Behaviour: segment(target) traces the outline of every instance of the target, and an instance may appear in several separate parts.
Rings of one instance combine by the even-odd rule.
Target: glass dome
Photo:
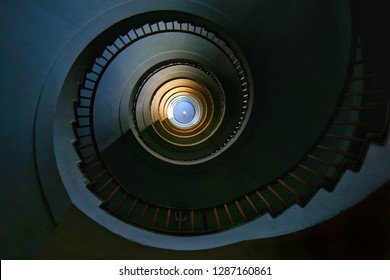
[[[190,128],[198,123],[201,117],[202,112],[201,107],[197,101],[193,98],[189,96],[178,96],[172,100],[168,106],[167,112],[168,118],[173,125],[179,128],[185,129],[186,128]]]

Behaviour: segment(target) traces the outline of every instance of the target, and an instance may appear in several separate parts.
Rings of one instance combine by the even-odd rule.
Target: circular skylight
[[[189,96],[178,96],[172,100],[168,106],[167,114],[169,119],[175,127],[186,129],[184,128],[189,128],[197,124],[201,117],[202,111],[200,106],[198,102],[193,98]]]

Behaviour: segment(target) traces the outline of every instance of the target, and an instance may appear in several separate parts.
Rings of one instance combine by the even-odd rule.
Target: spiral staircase
[[[379,8],[367,1],[244,1],[240,3],[221,1],[45,1],[20,1],[1,2],[1,25],[5,39],[1,49],[3,69],[2,86],[2,169],[2,234],[6,244],[1,251],[4,258],[30,256],[40,248],[54,228],[65,233],[72,228],[72,221],[81,227],[88,223],[90,232],[80,239],[96,235],[96,245],[105,235],[110,241],[106,245],[132,242],[146,246],[175,250],[205,250],[248,240],[274,237],[305,229],[330,218],[359,202],[389,180],[388,133],[389,95],[387,54],[382,35],[375,36],[371,31],[379,28],[371,16]]]

